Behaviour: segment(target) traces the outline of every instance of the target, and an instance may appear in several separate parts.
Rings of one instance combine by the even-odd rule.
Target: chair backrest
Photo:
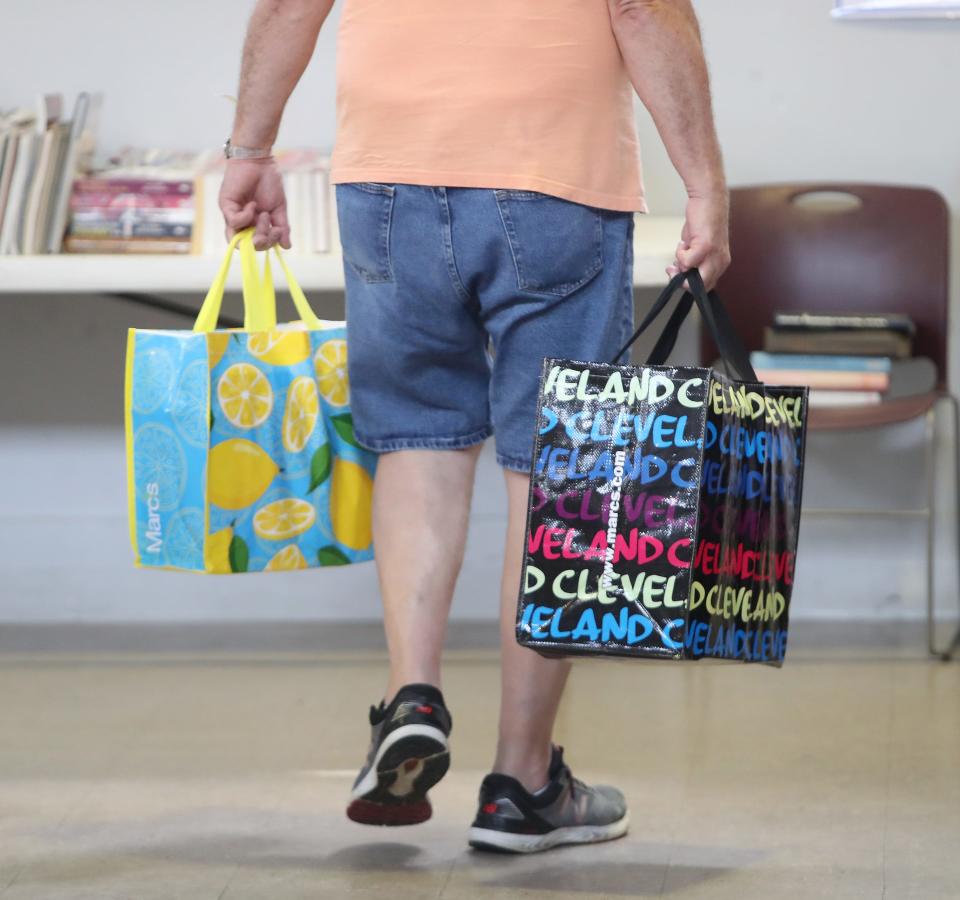
[[[939,388],[946,383],[949,292],[949,211],[941,194],[925,188],[848,183],[810,183],[741,187],[731,190],[731,265],[717,287],[742,338],[750,350],[762,348],[764,326],[772,324],[775,311],[906,313],[917,325],[914,354],[931,358],[937,367]],[[717,352],[707,334],[701,333],[701,355],[705,364],[716,359]]]

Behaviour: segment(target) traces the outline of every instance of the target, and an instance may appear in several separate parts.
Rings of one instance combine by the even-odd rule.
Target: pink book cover
[[[890,382],[889,374],[884,372],[833,371],[822,370],[758,369],[757,376],[763,382],[781,385],[797,385],[820,389],[883,391],[888,389]]]
[[[167,180],[157,179],[127,178],[111,178],[85,177],[75,181],[73,187],[74,196],[91,193],[116,195],[118,194],[153,195],[169,195],[190,196],[193,192],[193,181],[184,179]]]
[[[193,209],[193,193],[185,195],[179,192],[174,192],[163,194],[122,193],[118,194],[106,192],[81,192],[71,195],[70,209],[77,212],[82,211],[102,210],[109,211],[130,208],[140,209],[144,208],[163,209]]]

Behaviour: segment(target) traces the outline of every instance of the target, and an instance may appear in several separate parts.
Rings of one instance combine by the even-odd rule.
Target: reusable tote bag
[[[125,405],[130,534],[137,566],[220,573],[287,570],[371,560],[371,505],[375,455],[359,447],[354,437],[349,401],[345,323],[319,321],[277,250],[300,321],[278,327],[268,253],[262,277],[258,271],[251,230],[235,236],[191,332],[130,329],[127,342]],[[244,329],[219,331],[216,327],[230,263],[238,243],[243,275]]]
[[[665,308],[685,279],[692,290],[681,299],[645,367],[556,359],[544,359],[517,627],[518,643],[554,655],[584,654],[673,659],[715,658],[781,665],[786,651],[801,502],[808,389],[760,384],[717,296],[706,292],[698,271],[676,275],[620,354],[628,348]],[[694,301],[733,378],[706,367],[663,367]]]

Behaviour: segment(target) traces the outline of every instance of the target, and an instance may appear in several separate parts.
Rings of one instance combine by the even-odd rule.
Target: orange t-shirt
[[[605,0],[346,0],[341,19],[337,53],[337,136],[332,162],[332,180],[336,183],[356,181],[533,190],[604,209],[645,212],[631,85],[614,35]]]

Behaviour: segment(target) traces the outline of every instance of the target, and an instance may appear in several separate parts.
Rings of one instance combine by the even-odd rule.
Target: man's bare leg
[[[536,791],[547,783],[551,752],[551,738],[560,700],[570,669],[569,661],[547,659],[517,644],[515,634],[516,614],[525,536],[529,476],[504,469],[508,499],[508,519],[501,594],[501,701],[498,749],[493,771],[513,776],[529,791]]]
[[[440,661],[455,584],[463,559],[477,459],[480,446],[459,451],[405,450],[381,455],[375,479],[373,511],[376,558],[390,661],[390,674],[384,699],[388,703],[405,684],[424,683],[441,687]]]

